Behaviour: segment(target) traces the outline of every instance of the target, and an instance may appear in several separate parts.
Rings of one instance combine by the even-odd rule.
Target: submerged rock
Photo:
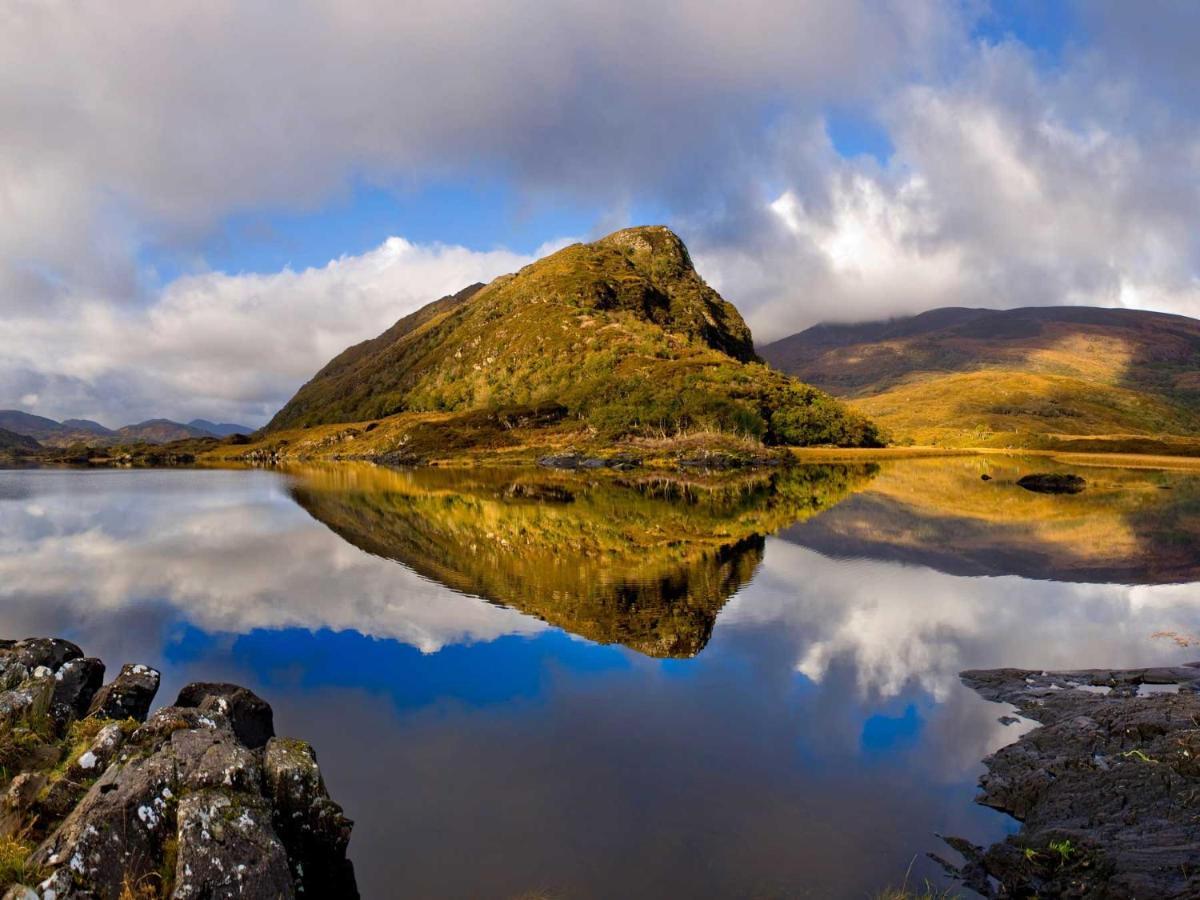
[[[1016,481],[1017,485],[1029,491],[1040,493],[1063,494],[1074,494],[1083,491],[1086,486],[1086,480],[1077,475],[1062,473],[1034,473],[1022,477]]]
[[[182,689],[176,704],[145,715],[159,684],[159,672],[146,666],[127,665],[85,705],[88,686],[98,682],[103,666],[54,643],[6,642],[0,645],[0,668],[6,679],[22,679],[0,695],[0,713],[6,716],[11,746],[0,747],[15,776],[0,792],[0,834],[31,847],[22,870],[36,873],[36,884],[0,884],[6,899],[168,897],[189,900],[231,898],[358,897],[353,869],[345,854],[353,825],[328,795],[312,747],[298,740],[275,738],[271,706],[251,691],[233,684],[193,683]],[[46,716],[58,685],[67,685],[58,705],[66,718]]]
[[[1194,862],[1200,851],[1200,667],[1042,672],[1008,669],[963,672],[963,681],[989,700],[1012,704],[1026,717],[1042,725],[986,759],[979,802],[1012,815],[1022,823],[1022,831],[984,850],[956,838],[948,841],[967,860],[963,866],[946,866],[984,897],[1161,898],[1200,898],[1200,873]]]

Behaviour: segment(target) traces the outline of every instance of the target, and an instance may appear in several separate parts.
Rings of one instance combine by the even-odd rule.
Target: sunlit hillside
[[[817,327],[765,347],[761,351],[770,364],[848,399],[903,441],[959,446],[1062,447],[1086,437],[1099,449],[1200,451],[1200,441],[1185,447],[1200,436],[1200,322],[1188,318],[1133,310],[1056,307],[1004,311],[945,309],[884,323]]]

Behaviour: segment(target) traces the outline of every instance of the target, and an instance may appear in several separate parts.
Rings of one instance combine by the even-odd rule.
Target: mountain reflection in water
[[[1178,472],[1096,466],[1070,468],[1038,458],[986,456],[966,459],[922,459],[884,465],[870,487],[828,515],[788,529],[784,538],[839,558],[869,558],[923,565],[957,575],[1019,575],[1027,578],[1096,583],[1151,584],[1187,583],[1200,579],[1200,468]],[[1085,491],[1074,495],[1035,494],[1016,485],[1018,478],[1033,471],[1074,471],[1089,482]]]
[[[350,543],[374,555],[392,559],[452,589],[517,609],[597,643],[619,643],[653,657],[693,657],[709,640],[716,617],[728,598],[750,580],[762,558],[765,535],[824,510],[869,481],[876,466],[812,466],[779,472],[687,481],[651,477],[583,478],[576,475],[486,469],[393,471],[374,467],[332,467],[295,471],[290,494],[301,507]]]
[[[1056,669],[1180,663],[1197,653],[1151,636],[1160,630],[1199,634],[1197,474],[1086,467],[1087,491],[1072,498],[1028,494],[1014,484],[1022,473],[1055,468],[1043,459],[990,457],[882,462],[876,467],[818,466],[697,481],[486,470],[396,472],[352,465],[301,471],[0,471],[0,637],[60,633],[111,663],[142,662],[163,668],[162,703],[191,680],[242,682],[273,702],[278,731],[313,741],[332,793],[357,822],[351,847],[364,897],[870,897],[886,885],[941,878],[924,853],[945,851],[935,832],[990,843],[1013,824],[973,803],[981,758],[1017,735],[996,719],[1005,712],[960,685],[959,670],[1003,666]]]

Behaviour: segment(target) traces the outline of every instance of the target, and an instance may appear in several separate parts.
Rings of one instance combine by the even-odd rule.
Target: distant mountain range
[[[1079,307],[1042,307],[1005,310],[945,308],[891,321],[844,325],[820,325],[758,349],[769,364],[848,400],[899,439],[954,446],[1039,446],[1086,449],[1160,449],[1180,440],[1200,438],[1200,321],[1180,316],[1134,310]]]
[[[30,439],[43,446],[52,447],[66,447],[81,443],[96,446],[107,446],[130,443],[166,443],[171,441],[204,437],[224,437],[234,433],[251,434],[255,429],[230,423],[218,424],[199,419],[184,424],[165,419],[153,419],[111,430],[92,420],[68,419],[61,422],[17,410],[0,410],[0,430]]]

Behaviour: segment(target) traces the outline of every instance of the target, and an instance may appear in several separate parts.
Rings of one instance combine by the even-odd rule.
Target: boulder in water
[[[1029,491],[1040,493],[1059,494],[1075,494],[1084,490],[1087,482],[1080,476],[1068,473],[1034,473],[1022,477],[1017,481],[1017,485]]]

